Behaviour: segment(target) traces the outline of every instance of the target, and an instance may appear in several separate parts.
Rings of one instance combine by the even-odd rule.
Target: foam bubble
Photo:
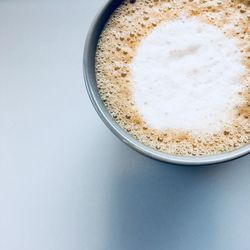
[[[156,129],[162,130],[170,128],[179,129],[191,132],[208,133],[213,133],[219,131],[223,126],[231,121],[230,115],[234,107],[242,101],[237,93],[241,90],[240,78],[244,71],[244,67],[241,62],[242,59],[240,53],[233,40],[226,37],[221,30],[211,25],[199,22],[197,19],[185,18],[170,22],[163,22],[152,31],[141,43],[138,47],[136,54],[130,66],[132,74],[134,100],[141,115],[146,122],[152,127]]]

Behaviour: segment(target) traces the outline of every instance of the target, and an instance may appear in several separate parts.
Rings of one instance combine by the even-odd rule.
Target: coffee
[[[125,1],[113,14],[106,25],[99,39],[96,56],[96,77],[99,90],[102,99],[114,119],[128,132],[138,140],[148,146],[167,153],[177,155],[209,155],[233,150],[245,145],[250,142],[250,50],[250,1],[173,1],[146,1],[138,0],[136,1]]]

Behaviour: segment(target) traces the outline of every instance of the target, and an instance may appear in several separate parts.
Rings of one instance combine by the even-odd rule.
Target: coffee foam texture
[[[244,67],[241,62],[242,58],[239,50],[232,39],[227,38],[222,31],[215,27],[198,21],[197,19],[184,17],[184,18],[169,22],[163,22],[153,30],[148,36],[143,39],[138,47],[130,67],[132,73],[133,93],[135,103],[141,115],[147,124],[153,128],[160,130],[171,129],[180,129],[190,133],[211,134],[219,131],[226,125],[232,122],[232,114],[234,107],[240,104],[242,100],[237,93],[242,90],[241,77],[244,71]]]
[[[250,93],[249,89],[250,77],[250,49],[249,44],[250,36],[248,28],[250,25],[250,11],[248,6],[241,2],[240,4],[228,1],[172,1],[146,1],[138,0],[131,5],[130,1],[125,0],[123,4],[114,12],[103,31],[98,43],[96,57],[96,76],[98,88],[103,101],[113,118],[119,125],[136,139],[147,146],[166,153],[177,155],[208,155],[233,150],[250,143],[250,125],[249,121],[250,113],[249,107]],[[234,101],[240,103],[239,98],[243,102],[236,106],[231,117],[232,121],[226,125],[219,131],[208,136],[197,134],[194,135],[180,129],[167,129],[163,131],[154,128],[145,122],[145,118],[142,117],[137,106],[133,93],[133,76],[131,68],[133,60],[140,45],[161,23],[175,21],[184,17],[195,18],[205,24],[213,25],[218,28],[229,38],[234,38],[240,51],[242,57],[242,61],[246,70],[241,80],[242,86],[242,90]],[[174,52],[170,54],[174,57],[179,53]]]

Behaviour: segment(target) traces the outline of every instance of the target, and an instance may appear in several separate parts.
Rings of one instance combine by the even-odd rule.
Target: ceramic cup
[[[133,149],[149,157],[165,162],[184,165],[205,165],[223,162],[235,159],[250,153],[250,146],[249,144],[236,150],[229,152],[208,156],[192,156],[188,157],[176,156],[168,154],[158,151],[146,146],[138,141],[129,134],[118,125],[113,119],[106,108],[101,99],[99,93],[97,86],[95,72],[95,56],[97,43],[100,35],[106,23],[110,16],[113,12],[122,2],[122,0],[111,0],[106,3],[95,18],[89,30],[85,43],[83,61],[83,70],[87,91],[89,95],[91,101],[95,109],[103,121],[112,132],[126,144],[130,146]]]

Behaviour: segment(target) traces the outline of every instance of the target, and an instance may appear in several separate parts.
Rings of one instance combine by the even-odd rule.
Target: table
[[[119,141],[103,124],[92,107],[85,89],[82,74],[82,59],[84,40],[88,28],[93,17],[105,1],[101,0],[86,1],[82,0],[67,1],[63,0],[5,0],[0,2],[0,169],[0,250],[176,250],[250,250],[250,155],[231,162],[209,167],[184,167],[161,163],[147,158],[133,151]]]

